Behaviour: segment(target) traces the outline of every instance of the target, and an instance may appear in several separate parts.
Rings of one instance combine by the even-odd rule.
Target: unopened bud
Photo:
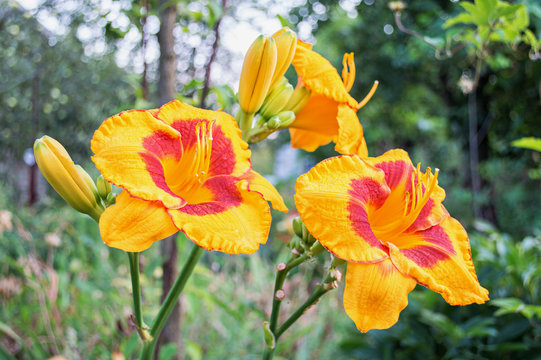
[[[332,258],[331,266],[332,268],[336,268],[340,266],[341,266],[346,263],[346,261],[337,257],[333,255],[333,260]]]
[[[297,114],[305,107],[308,102],[310,98],[311,91],[304,86],[300,86],[295,89],[291,95],[287,103],[284,108],[285,110],[289,110]]]
[[[259,111],[260,115],[265,118],[269,118],[274,115],[278,114],[284,108],[288,102],[290,97],[294,91],[292,86],[288,82],[284,77],[270,92],[265,99]]]
[[[107,197],[111,191],[112,187],[110,183],[101,175],[97,178],[96,183],[96,185],[99,196],[103,199],[107,199]]]
[[[320,254],[326,250],[320,243],[316,241],[311,247],[310,250],[310,254],[311,252],[312,256],[316,256]]]
[[[76,166],[63,146],[56,140],[48,136],[44,136],[34,142],[34,151],[36,162],[40,170],[46,179],[62,198],[71,206],[78,211],[89,215],[97,221],[103,211],[103,207],[98,202],[97,190],[90,176],[81,168]]]
[[[286,294],[284,290],[280,289],[276,291],[275,295],[275,299],[279,301],[281,301],[285,298]]]
[[[260,35],[249,48],[245,56],[240,78],[238,98],[242,110],[246,113],[251,114],[257,112],[261,106],[269,90],[276,64],[277,58],[277,51],[274,39]]]
[[[293,231],[297,236],[302,237],[302,229],[304,225],[301,218],[300,217],[296,217],[292,222]]]
[[[110,192],[107,196],[105,200],[107,203],[107,204],[111,205],[116,203],[116,197],[117,195],[112,192]]]
[[[291,63],[295,53],[297,41],[297,37],[295,33],[290,29],[285,27],[271,36],[275,40],[277,51],[277,61],[274,73],[272,79],[270,89],[273,89],[279,82],[282,77],[286,72]]]

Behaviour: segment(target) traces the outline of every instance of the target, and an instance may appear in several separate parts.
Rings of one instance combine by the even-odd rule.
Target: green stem
[[[273,294],[273,302],[270,320],[269,328],[272,333],[275,334],[277,326],[278,318],[281,304],[284,299],[278,299],[276,296],[277,291],[282,289],[284,283],[288,273],[291,270],[305,261],[312,256],[310,253],[305,253],[301,255],[292,254],[286,263],[286,267],[282,270],[278,270],[276,274],[275,284]],[[263,359],[272,359],[275,351],[275,347],[273,348],[266,347],[263,355]],[[277,337],[274,338],[277,340]]]
[[[277,330],[275,330],[276,324],[272,328],[272,321],[274,313],[271,316],[271,323],[270,328],[274,336],[274,348],[267,347],[265,348],[262,359],[265,360],[272,360],[275,352],[277,343],[280,336],[294,323],[305,313],[308,308],[312,306],[326,293],[334,288],[330,283],[336,280],[329,271],[329,274],[324,281],[324,283],[317,286],[309,297]],[[297,262],[302,256],[291,262],[291,264],[296,264]],[[288,267],[283,272],[287,273]],[[279,304],[276,310],[279,311]],[[273,303],[273,313],[274,311],[274,301]],[[276,313],[276,321],[278,316]]]
[[[324,285],[318,285],[314,290],[308,299],[287,319],[278,329],[275,334],[275,341],[277,341],[282,334],[295,322],[305,313],[307,309],[316,303],[319,299],[319,298],[332,289],[332,287],[327,287]]]
[[[139,267],[139,253],[135,252],[128,252],[129,261],[131,278],[134,310],[134,313],[136,321],[136,326],[140,329],[142,329],[142,317],[141,294],[140,280]]]
[[[240,108],[239,115],[239,126],[242,132],[242,136],[243,140],[248,141],[252,125],[254,114],[252,113],[246,113],[241,109]]]
[[[153,355],[157,340],[175,305],[188,279],[191,275],[199,259],[203,253],[203,249],[195,244],[190,253],[188,258],[175,282],[169,292],[153,322],[150,330],[150,334],[153,340],[144,342],[142,351],[140,357],[141,360],[151,360]]]

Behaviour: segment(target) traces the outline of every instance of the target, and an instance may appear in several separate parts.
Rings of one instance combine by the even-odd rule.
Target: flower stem
[[[249,137],[252,126],[254,114],[252,113],[245,113],[241,108],[239,111],[238,117],[239,115],[238,123],[239,121],[239,126],[242,132],[242,136],[243,140],[247,141],[249,140],[248,135]]]
[[[336,287],[331,285],[336,279],[329,271],[329,274],[324,281],[323,284],[319,284],[314,290],[309,297],[286,321],[276,330],[276,321],[278,317],[278,313],[274,316],[275,320],[274,327],[272,323],[275,308],[276,296],[273,303],[273,312],[271,315],[271,321],[270,328],[274,336],[274,348],[266,347],[263,356],[263,360],[272,360],[276,349],[276,345],[280,336],[305,313],[308,308],[312,306],[325,294]],[[298,265],[297,261],[300,257],[290,263]],[[286,266],[286,270],[282,271],[283,272],[289,271]],[[277,307],[277,313],[279,310],[279,303]],[[280,272],[277,275],[277,283]]]
[[[188,279],[191,275],[199,259],[203,253],[203,249],[196,245],[194,245],[185,264],[163,303],[160,308],[158,313],[151,326],[150,333],[152,340],[144,342],[142,351],[140,357],[141,360],[152,360],[153,355],[157,340],[175,305]]]
[[[319,284],[314,290],[307,300],[279,327],[275,334],[275,340],[277,341],[280,336],[295,322],[305,313],[307,309],[316,303],[322,295],[333,289],[332,287],[328,287],[323,284]]]
[[[136,321],[136,326],[141,330],[143,322],[142,317],[141,294],[140,280],[139,267],[139,253],[135,252],[128,252],[129,261],[131,278],[134,310],[134,313]]]

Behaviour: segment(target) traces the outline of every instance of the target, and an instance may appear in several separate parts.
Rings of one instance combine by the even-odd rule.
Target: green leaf
[[[202,360],[203,358],[203,352],[200,346],[197,344],[191,341],[187,341],[186,344],[186,352],[190,360]]]
[[[510,144],[514,145],[512,146],[528,149],[534,150],[540,152],[541,152],[541,138],[530,137],[526,137],[514,141]]]
[[[489,25],[489,19],[488,14],[484,13],[481,9],[472,3],[466,2],[461,2],[460,5],[467,11],[471,14],[473,22],[477,25]]]
[[[494,17],[498,19],[503,18],[514,17],[515,13],[517,12],[519,8],[524,7],[524,5],[522,4],[509,5],[509,4],[502,2],[500,2],[497,9],[496,10]]]
[[[497,7],[498,3],[498,0],[475,0],[475,4],[476,6],[480,11],[482,13],[489,19],[492,18],[494,11]]]
[[[517,31],[521,31],[528,27],[529,23],[529,16],[525,6],[523,6],[518,9],[516,13],[516,17],[512,22],[513,25]]]
[[[469,24],[474,23],[473,20],[471,13],[463,12],[456,16],[447,20],[443,25],[443,28],[446,29],[452,26],[460,23]]]

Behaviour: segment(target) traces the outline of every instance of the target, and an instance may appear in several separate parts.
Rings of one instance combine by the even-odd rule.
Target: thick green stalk
[[[153,355],[157,340],[175,305],[187,281],[191,275],[199,259],[203,253],[203,249],[196,245],[194,245],[187,260],[180,273],[160,308],[158,313],[152,324],[150,331],[151,341],[144,342],[142,351],[140,357],[141,360],[152,360]]]
[[[139,266],[139,253],[135,252],[128,252],[129,261],[131,278],[132,287],[132,291],[134,310],[134,314],[136,321],[136,326],[140,329],[142,329],[143,320],[142,319],[141,293],[140,281]]]

